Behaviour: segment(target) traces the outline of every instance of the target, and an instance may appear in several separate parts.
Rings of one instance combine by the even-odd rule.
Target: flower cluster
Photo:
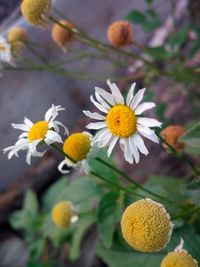
[[[144,137],[158,143],[158,139],[152,127],[160,127],[161,123],[155,119],[140,116],[143,112],[154,107],[155,103],[149,102],[140,103],[144,95],[145,89],[141,89],[134,96],[135,82],[131,87],[128,93],[126,101],[124,99],[119,89],[116,84],[112,83],[108,80],[108,84],[112,93],[110,93],[98,87],[95,88],[95,94],[97,101],[91,96],[91,101],[104,115],[95,112],[83,111],[86,116],[99,121],[97,122],[88,124],[86,128],[90,129],[99,130],[94,137],[89,132],[83,132],[71,134],[64,142],[62,151],[66,157],[60,164],[58,168],[63,174],[69,171],[63,169],[64,165],[76,167],[81,167],[87,174],[90,171],[88,159],[94,156],[96,147],[100,148],[108,146],[108,156],[110,156],[114,147],[118,140],[124,153],[124,157],[129,163],[133,163],[133,158],[137,164],[140,158],[139,152],[145,155],[149,153],[142,138]],[[64,128],[65,134],[69,134],[67,128],[59,121],[55,120],[60,111],[65,110],[60,106],[53,105],[45,114],[44,120],[34,123],[27,118],[24,119],[24,123],[20,124],[12,124],[12,127],[24,131],[20,135],[15,145],[5,148],[3,152],[8,152],[8,159],[18,155],[18,151],[23,150],[27,150],[26,162],[30,164],[31,160],[31,156],[42,157],[45,151],[41,152],[37,152],[37,147],[43,143],[50,145],[54,143],[63,143],[59,130],[60,126]]]

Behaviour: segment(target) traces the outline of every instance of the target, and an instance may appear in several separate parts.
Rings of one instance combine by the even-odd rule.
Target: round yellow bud
[[[112,45],[116,47],[121,47],[132,44],[132,25],[128,22],[120,21],[116,21],[110,25],[107,31],[107,36],[110,43]]]
[[[78,133],[74,133],[69,136],[65,141],[63,145],[63,151],[72,158],[72,159],[77,162],[86,159],[91,149],[91,137],[88,133],[82,132]]]
[[[62,202],[60,202],[55,205],[52,211],[52,219],[55,225],[59,226],[57,227],[65,228],[69,226],[71,221],[72,213],[72,204],[70,202],[66,201]]]
[[[11,50],[13,55],[17,55],[21,53],[22,49],[24,48],[24,44],[28,41],[28,36],[26,30],[20,27],[14,27],[8,32],[7,36],[8,42],[9,42],[11,46]]]
[[[74,26],[69,22],[65,20],[60,20],[59,22],[67,28],[65,29],[60,26],[61,25],[55,24],[53,25],[52,32],[52,38],[57,45],[61,47],[63,47],[65,46],[74,40],[74,33],[72,31],[74,30]],[[67,30],[68,29],[70,30]]]
[[[183,142],[179,142],[179,138],[185,134],[185,131],[183,127],[179,125],[171,125],[165,128],[161,131],[161,136],[172,146],[177,150],[179,151],[185,148],[185,143]],[[168,148],[169,147],[165,144],[163,144],[164,148]]]
[[[121,221],[121,226],[122,234],[127,243],[131,246],[136,250],[143,252],[155,252],[160,250],[164,248],[169,241],[171,234],[173,226],[170,219],[169,215],[162,204],[155,202],[150,199],[144,199],[137,201],[127,207],[122,216]]]
[[[7,37],[8,42],[12,43],[13,42],[20,42],[24,43],[27,42],[28,38],[28,36],[26,30],[20,27],[15,27],[13,28],[8,32]]]
[[[196,260],[191,257],[192,256],[188,254],[187,251],[183,250],[181,251],[177,251],[168,253],[168,254],[162,261],[160,267],[198,267],[198,264]]]
[[[51,6],[51,0],[23,0],[21,6],[21,11],[24,17],[27,21],[29,23],[36,26],[46,27],[47,23],[46,21],[47,21],[46,17],[49,15]]]

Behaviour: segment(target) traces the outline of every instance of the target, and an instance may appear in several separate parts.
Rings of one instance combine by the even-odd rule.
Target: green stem
[[[113,186],[114,186],[120,190],[124,191],[128,193],[132,193],[139,197],[144,197],[144,196],[130,189],[123,186],[121,186],[121,185],[109,180],[98,174],[93,171],[92,171],[89,173],[97,177],[107,183]],[[50,145],[65,157],[67,158],[75,164],[76,164],[76,161],[73,159],[61,149],[55,144],[52,144]]]
[[[29,49],[32,54],[33,54],[38,58],[44,63],[48,63],[48,62],[44,56],[43,56],[39,53],[32,47],[27,44],[28,45],[26,45],[28,49]]]
[[[98,157],[94,159],[101,163],[105,165],[116,172],[122,176],[131,183],[135,185],[137,189],[138,188],[139,188],[143,191],[157,198],[162,200],[163,201],[171,202],[170,200],[149,190],[145,188],[141,185],[133,180],[127,175],[123,172],[112,165],[105,161],[100,158],[99,159]]]
[[[136,196],[144,198],[146,196],[140,195],[142,194],[137,193],[134,191],[128,188],[114,182],[98,174],[97,174],[93,171],[92,171],[89,173],[95,176],[105,182],[117,188],[118,189],[123,191],[127,193],[131,193],[135,195]]]
[[[200,175],[200,171],[199,171],[191,160],[184,154],[176,150],[172,145],[168,143],[166,139],[164,138],[156,131],[156,134],[161,141],[166,144],[172,153],[176,155],[176,156],[180,158],[188,164],[192,170],[194,172],[195,176],[199,176]]]
[[[141,60],[146,64],[154,68],[155,68],[154,64],[151,62],[136,54],[132,52],[125,51],[121,49],[114,47],[105,43],[99,41],[81,32],[77,32],[70,29],[55,19],[54,17],[50,16],[49,15],[49,20],[52,22],[57,24],[64,29],[71,32],[80,38],[84,39],[82,40],[87,40],[90,44],[92,46],[95,48],[99,49],[104,49],[113,51],[113,52],[118,54],[136,59],[140,59]]]

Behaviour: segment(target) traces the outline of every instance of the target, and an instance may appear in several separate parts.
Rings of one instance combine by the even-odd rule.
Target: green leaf
[[[99,174],[108,180],[112,180],[111,181],[116,183],[119,184],[120,182],[119,174],[115,171],[101,163],[94,159],[93,158],[90,162],[91,170],[98,174]],[[114,162],[112,157],[110,158],[107,157],[107,154],[105,150],[103,149],[102,149],[98,151],[97,157],[114,166],[115,166]]]
[[[143,27],[144,30],[148,31],[152,31],[159,27],[161,24],[160,20],[158,16],[153,10],[149,9],[144,12],[144,13],[138,10],[134,10],[128,13],[128,15],[124,18],[127,20],[133,23],[138,24],[142,27]]]
[[[98,225],[100,236],[104,244],[107,248],[111,247],[116,224],[118,223],[124,207],[124,199],[122,195],[117,192],[109,192],[102,196],[102,197],[99,203],[97,211]]]
[[[70,182],[65,181],[65,183],[62,179],[59,183],[52,186],[43,197],[43,203],[45,207],[47,210],[51,210],[55,203],[66,200],[70,201],[75,204],[83,205],[85,203],[90,199],[90,204],[92,204],[91,198],[94,198],[101,194],[101,189],[96,183],[94,178],[91,178],[86,176],[82,176],[77,178],[77,179]],[[55,189],[56,186],[56,191]]]
[[[72,239],[70,246],[70,251],[69,258],[72,260],[77,260],[80,256],[81,242],[84,236],[88,230],[95,221],[96,219],[94,215],[89,215],[89,216],[81,218],[76,225],[76,228],[73,236]]]
[[[36,194],[31,190],[28,190],[25,195],[24,202],[23,206],[25,211],[32,216],[37,216],[39,208],[39,206]]]
[[[174,34],[169,36],[169,45],[172,47],[177,47],[175,46],[180,47],[182,45],[183,45],[187,38],[187,34],[190,26],[188,25],[186,25],[183,27],[178,31]]]
[[[196,206],[200,206],[200,181],[193,181],[192,183],[188,184],[184,184],[181,189],[183,194],[184,194],[189,198],[192,203],[198,205]]]
[[[171,53],[167,52],[163,46],[160,46],[156,47],[146,48],[146,49],[148,53],[149,54],[154,57],[154,58],[159,60],[160,59],[170,59],[172,57]]]
[[[155,253],[144,253],[138,252],[133,249],[127,245],[119,233],[113,245],[112,249],[108,250],[102,244],[97,250],[97,255],[101,257],[104,262],[108,264],[109,267],[125,267],[123,266],[130,267],[134,266],[151,267],[159,267],[162,260],[167,254],[169,251],[173,251],[180,242],[180,238],[183,238],[185,242],[184,248],[186,248],[191,255],[199,261],[200,257],[200,238],[197,233],[193,227],[189,225],[186,225],[182,227],[174,230],[172,236],[171,240],[169,244],[165,249]]]
[[[187,131],[185,135],[180,138],[180,141],[184,142],[191,146],[196,148],[200,148],[200,123],[199,123]]]

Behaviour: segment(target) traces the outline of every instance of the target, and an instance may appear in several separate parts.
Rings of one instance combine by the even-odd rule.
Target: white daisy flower
[[[10,44],[6,41],[6,39],[1,36],[0,37],[0,59],[3,63],[4,62],[10,63],[11,61],[11,48]]]
[[[89,132],[78,132],[70,135],[65,141],[63,145],[63,150],[70,158],[74,160],[74,162],[72,161],[68,158],[67,157],[59,164],[58,169],[60,172],[64,174],[69,173],[69,171],[62,168],[65,166],[72,167],[78,169],[79,169],[89,175],[90,169],[88,161],[88,160],[94,157],[95,155],[95,149],[93,145],[92,136]]]
[[[12,124],[13,128],[22,130],[23,132],[19,137],[18,141],[12,146],[3,149],[4,153],[8,152],[8,159],[11,159],[14,155],[18,158],[18,151],[23,150],[28,150],[27,154],[26,159],[27,164],[31,165],[31,156],[38,157],[42,157],[45,152],[38,152],[37,147],[41,142],[45,142],[48,146],[56,142],[62,143],[62,139],[59,133],[59,128],[60,126],[64,128],[65,134],[68,134],[68,129],[59,121],[55,120],[59,113],[59,111],[65,110],[65,108],[62,108],[61,105],[56,106],[52,105],[52,107],[46,112],[44,120],[34,123],[25,117],[24,119],[24,123],[20,124]]]
[[[138,163],[140,159],[140,152],[145,155],[149,153],[143,141],[142,136],[154,142],[158,143],[160,141],[151,127],[161,127],[162,123],[155,119],[141,116],[143,112],[152,108],[155,107],[155,103],[149,102],[141,103],[146,89],[140,89],[134,96],[134,91],[136,83],[132,84],[125,101],[119,89],[115,83],[111,83],[108,79],[107,83],[112,93],[110,93],[101,88],[95,87],[95,94],[97,102],[92,95],[90,98],[92,102],[104,115],[95,112],[93,113],[89,111],[83,111],[85,115],[93,119],[98,120],[98,122],[91,123],[86,126],[89,129],[99,130],[94,138],[94,142],[96,142],[98,147],[102,147],[109,146],[107,153],[109,158],[114,147],[119,140],[121,148],[124,152],[124,156],[127,161],[132,164],[134,158],[136,163]]]

